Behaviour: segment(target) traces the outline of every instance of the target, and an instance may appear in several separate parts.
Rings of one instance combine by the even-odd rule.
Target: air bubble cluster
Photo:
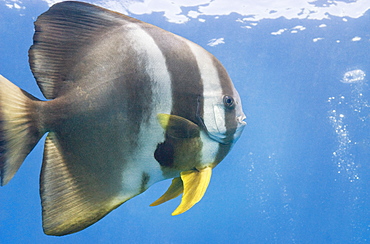
[[[343,83],[359,83],[364,81],[366,75],[365,72],[359,69],[355,69],[357,70],[352,70],[345,73],[342,80],[340,81]]]

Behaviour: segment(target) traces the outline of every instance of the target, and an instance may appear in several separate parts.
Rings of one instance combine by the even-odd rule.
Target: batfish
[[[241,134],[246,123],[240,98],[225,69],[215,57],[193,42],[152,25],[124,15],[85,3],[77,2],[63,2],[54,5],[36,19],[33,43],[29,51],[29,64],[38,85],[46,99],[39,100],[0,75],[0,178],[2,186],[6,185],[13,177],[27,156],[45,133],[46,135],[40,181],[40,191],[42,206],[43,229],[46,234],[59,236],[77,232],[93,224],[126,201],[143,192],[151,185],[161,180],[174,178],[169,188],[152,206],[163,203],[182,194],[181,203],[172,215],[178,215],[188,210],[202,198],[210,181],[212,169],[224,159]]]

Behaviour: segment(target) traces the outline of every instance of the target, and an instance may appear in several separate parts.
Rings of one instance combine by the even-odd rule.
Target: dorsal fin
[[[70,84],[78,74],[73,71],[73,67],[78,63],[80,59],[93,43],[98,40],[110,31],[114,31],[114,27],[119,27],[127,23],[142,22],[124,15],[85,3],[84,2],[64,2],[53,5],[50,9],[39,17],[35,23],[34,43],[29,50],[29,60],[32,71],[42,92],[47,99],[53,99],[63,94],[69,90]]]

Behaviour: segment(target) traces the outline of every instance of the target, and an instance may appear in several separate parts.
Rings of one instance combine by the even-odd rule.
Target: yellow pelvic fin
[[[171,184],[167,191],[158,199],[149,206],[156,206],[161,204],[165,202],[175,198],[181,194],[182,192],[183,194],[183,183],[180,177],[178,177],[173,179]]]
[[[207,167],[200,170],[195,170],[185,171],[181,172],[181,178],[183,182],[184,188],[184,192],[182,197],[181,204],[177,208],[171,215],[178,215],[187,211],[194,205],[201,200],[204,195],[209,184],[212,172],[212,167]]]

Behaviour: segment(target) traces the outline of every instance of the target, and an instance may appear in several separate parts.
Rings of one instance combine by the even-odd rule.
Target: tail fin
[[[39,101],[38,99],[27,93],[0,75],[0,183],[2,186],[7,184],[13,177],[27,156],[37,143],[43,134],[38,127],[36,119],[35,121],[37,103],[34,101]]]

